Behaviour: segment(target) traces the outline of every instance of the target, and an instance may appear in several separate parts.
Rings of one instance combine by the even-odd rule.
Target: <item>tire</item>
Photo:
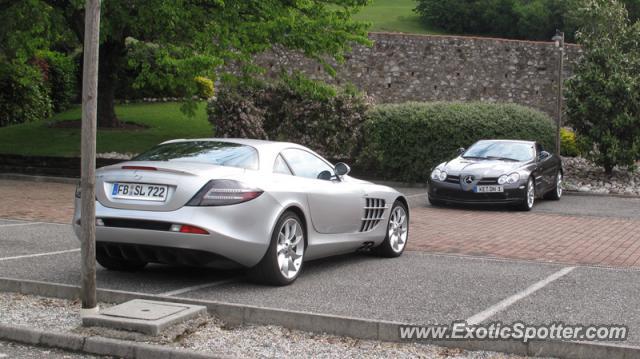
[[[525,195],[521,203],[516,208],[522,211],[530,211],[533,207],[535,203],[536,194],[535,193],[535,184],[533,178],[530,177],[527,182],[527,185],[525,191]]]
[[[562,196],[563,192],[562,186],[563,180],[563,173],[559,170],[556,175],[555,184],[555,185],[554,189],[548,192],[545,196],[546,199],[559,201]]]
[[[304,223],[297,214],[288,210],[280,217],[275,226],[271,238],[270,244],[265,255],[258,265],[252,269],[253,279],[258,283],[277,286],[283,286],[288,285],[294,282],[302,270],[304,259],[304,255],[306,248],[306,233]],[[286,262],[287,268],[283,269]],[[292,265],[294,269],[288,269]]]
[[[396,200],[393,205],[390,212],[385,239],[378,247],[374,248],[374,253],[382,257],[392,258],[401,256],[404,251],[409,235],[409,215],[408,210],[404,204],[400,201]]]
[[[118,271],[125,271],[129,272],[143,269],[148,263],[143,261],[121,259],[117,258],[110,257],[104,253],[103,254],[99,250],[96,254],[96,261],[103,267],[109,270]]]
[[[429,195],[428,199],[429,203],[433,206],[438,207],[444,206],[444,201],[439,200],[431,198]]]

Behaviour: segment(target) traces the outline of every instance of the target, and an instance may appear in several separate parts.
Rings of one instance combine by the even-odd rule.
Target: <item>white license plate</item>
[[[112,198],[117,199],[143,200],[146,201],[156,201],[161,202],[166,200],[168,189],[168,187],[163,185],[148,184],[130,183],[114,183],[112,189]]]
[[[504,190],[503,186],[497,185],[483,185],[481,186],[476,186],[475,191],[477,193],[500,193],[504,192]]]

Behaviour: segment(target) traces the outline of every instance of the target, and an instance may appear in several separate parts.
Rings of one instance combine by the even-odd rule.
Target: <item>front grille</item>
[[[359,232],[367,232],[373,230],[384,217],[384,210],[387,209],[385,199],[366,198],[366,202],[364,210],[364,216],[362,219],[362,224]]]
[[[475,193],[471,191],[454,190],[450,189],[441,188],[436,191],[438,198],[455,200],[476,201],[489,201],[493,200],[497,201],[506,200],[513,197],[508,192],[498,193]]]
[[[460,183],[460,176],[452,175],[448,175],[445,181],[451,183],[456,183],[456,184]]]
[[[131,219],[111,218],[102,218],[105,227],[131,228],[136,229],[141,229],[163,231],[169,231],[172,224],[167,222],[144,220]]]
[[[477,184],[482,185],[488,185],[497,184],[497,180],[498,178],[489,177],[487,178],[483,178],[479,180]],[[445,182],[459,184],[460,182],[460,176],[454,175],[448,175],[445,181]]]
[[[484,178],[479,180],[478,183],[480,185],[491,185],[498,184],[497,180],[499,179],[497,178],[491,178],[487,177],[489,178]]]

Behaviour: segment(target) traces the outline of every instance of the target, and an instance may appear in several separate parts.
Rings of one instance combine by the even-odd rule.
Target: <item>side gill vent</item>
[[[361,227],[360,232],[367,232],[373,230],[383,218],[384,212],[386,208],[386,204],[384,199],[366,198],[366,202],[364,210],[364,216],[362,219],[362,223]]]

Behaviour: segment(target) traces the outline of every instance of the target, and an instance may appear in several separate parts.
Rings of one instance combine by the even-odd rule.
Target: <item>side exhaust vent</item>
[[[377,226],[380,221],[384,219],[384,210],[387,209],[385,199],[366,198],[366,202],[364,210],[364,216],[362,219],[362,223],[361,227],[360,232],[367,232],[373,230]]]

